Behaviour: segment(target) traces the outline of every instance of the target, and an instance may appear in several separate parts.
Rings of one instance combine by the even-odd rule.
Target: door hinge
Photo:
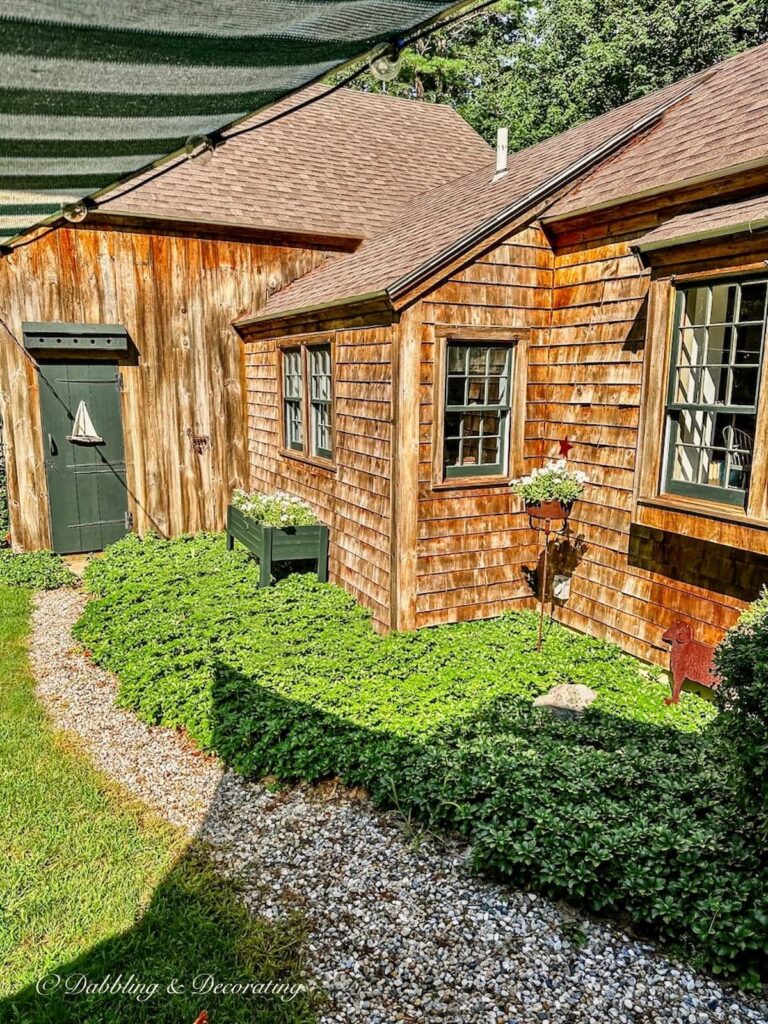
[[[122,372],[118,371],[116,374],[115,381],[116,390],[120,393],[125,393],[125,385],[124,378]]]
[[[134,525],[134,517],[132,512],[126,510],[125,515],[125,527],[126,531],[132,530]]]

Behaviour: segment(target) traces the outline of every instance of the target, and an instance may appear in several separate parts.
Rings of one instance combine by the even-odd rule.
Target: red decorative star
[[[559,445],[560,450],[559,454],[567,459],[569,453],[574,447],[569,441],[567,435],[564,439],[560,440]]]

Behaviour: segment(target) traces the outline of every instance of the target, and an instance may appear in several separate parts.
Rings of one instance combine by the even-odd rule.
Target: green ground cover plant
[[[203,849],[188,846],[186,835],[160,821],[98,774],[66,739],[52,732],[36,701],[26,653],[30,604],[28,591],[0,587],[0,819],[3,823],[3,855],[0,859],[0,963],[0,1020],[32,1024],[156,1024],[191,1023],[204,1007],[218,1024],[239,1024],[245,1019],[263,1024],[306,1024],[314,1019],[304,994],[284,1005],[278,998],[205,997],[189,992],[172,996],[164,990],[174,976],[189,987],[195,975],[214,974],[226,981],[296,983],[304,928],[299,918],[276,927],[254,918],[237,902],[235,890],[215,876]],[[143,1002],[124,994],[66,994],[49,979],[47,992],[37,990],[43,979],[86,977],[95,981],[119,975],[161,985],[159,993]]]
[[[14,586],[39,590],[48,590],[74,585],[77,581],[76,577],[65,564],[60,556],[50,551],[40,551],[21,553],[15,553],[8,549],[0,549],[0,585],[5,587]]]
[[[685,693],[678,708],[663,705],[668,688],[655,672],[613,646],[552,624],[537,655],[535,614],[515,612],[499,619],[381,637],[372,630],[368,615],[346,593],[311,576],[292,576],[270,589],[258,590],[258,567],[242,551],[227,553],[222,538],[203,536],[172,541],[125,539],[87,570],[87,583],[94,593],[76,632],[96,660],[118,673],[121,701],[148,721],[186,729],[203,748],[215,751],[242,773],[314,780],[332,776],[367,788],[375,802],[397,807],[429,829],[460,833],[471,841],[476,866],[502,879],[580,904],[591,911],[628,917],[640,928],[670,941],[698,964],[754,984],[765,970],[768,947],[768,872],[754,819],[736,801],[734,784],[724,765],[715,709],[704,700]],[[584,683],[597,691],[599,697],[580,720],[557,719],[532,706],[531,698],[562,682]]]

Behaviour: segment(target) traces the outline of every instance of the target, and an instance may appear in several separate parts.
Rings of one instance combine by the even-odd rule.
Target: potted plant
[[[228,508],[227,521],[227,548],[232,551],[236,539],[260,560],[260,587],[270,584],[273,562],[313,560],[317,562],[317,578],[324,583],[327,578],[328,528],[319,522],[310,507],[298,498],[283,492],[277,492],[267,495],[236,490]]]
[[[528,514],[531,518],[549,520],[567,520],[574,502],[582,495],[589,478],[581,471],[569,471],[566,459],[551,461],[542,468],[534,469],[530,475],[519,478],[511,482],[513,492],[522,497]]]

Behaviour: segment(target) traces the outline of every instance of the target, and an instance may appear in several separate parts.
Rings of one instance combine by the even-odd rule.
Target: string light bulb
[[[214,144],[212,140],[209,136],[197,135],[192,135],[187,138],[184,148],[188,159],[197,161],[202,165],[206,165],[212,160],[214,153]]]
[[[86,219],[88,212],[88,206],[84,200],[80,200],[70,204],[62,204],[61,211],[64,218],[71,223],[81,223]]]
[[[390,50],[382,54],[370,62],[370,70],[372,74],[378,81],[386,83],[394,80],[398,75],[402,66],[402,53],[397,47],[393,46]]]

